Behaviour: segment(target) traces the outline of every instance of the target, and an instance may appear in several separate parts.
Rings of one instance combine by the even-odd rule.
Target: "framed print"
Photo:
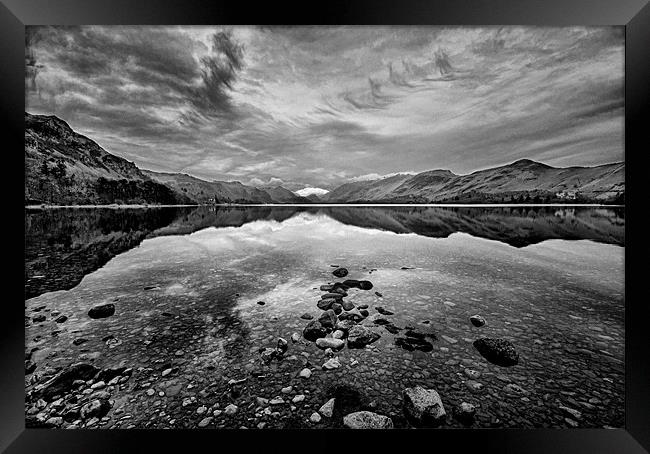
[[[66,2],[56,5],[35,1],[4,3],[3,24],[7,101],[2,113],[24,155],[24,173],[10,172],[24,189],[23,201],[7,191],[24,218],[23,286],[7,281],[25,300],[6,330],[2,448],[10,452],[120,452],[144,447],[176,452],[196,442],[270,446],[295,440],[298,446],[323,438],[330,450],[343,443],[443,443],[449,448],[501,452],[646,452],[650,445],[644,297],[638,291],[641,269],[632,263],[645,249],[639,230],[641,178],[646,140],[648,5],[643,2],[484,2],[357,2],[324,5],[310,12],[274,5],[259,8],[218,2]]]

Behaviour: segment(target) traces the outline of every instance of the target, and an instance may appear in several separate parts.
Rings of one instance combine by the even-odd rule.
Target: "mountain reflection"
[[[282,222],[300,213],[323,214],[343,224],[398,233],[408,233],[437,238],[444,238],[456,232],[502,242],[515,247],[523,247],[550,239],[587,240],[624,246],[624,208],[552,207],[328,207],[308,206],[302,207],[282,206],[220,207],[175,207],[132,209],[112,209],[108,208],[27,210],[25,220],[25,299],[50,291],[68,289],[77,285],[85,275],[101,267],[113,257],[140,244],[144,239],[168,235],[185,235],[210,227],[238,227],[254,221],[269,221]]]

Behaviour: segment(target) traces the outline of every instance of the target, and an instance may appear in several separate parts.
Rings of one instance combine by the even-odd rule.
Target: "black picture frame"
[[[379,0],[256,4],[210,0],[0,0],[0,48],[2,54],[0,120],[6,128],[5,139],[12,139],[4,150],[5,167],[4,190],[8,219],[14,220],[7,238],[21,235],[20,220],[25,211],[17,187],[24,187],[23,174],[15,169],[25,165],[20,151],[24,144],[24,25],[121,24],[316,24],[545,25],[624,25],[626,41],[625,82],[626,239],[625,265],[626,321],[626,429],[526,429],[400,430],[366,433],[303,431],[283,431],[193,430],[82,430],[24,429],[24,309],[17,301],[23,294],[19,266],[7,266],[4,285],[12,295],[4,301],[0,334],[0,450],[9,453],[37,452],[98,453],[143,451],[170,452],[226,449],[229,443],[236,443],[237,451],[255,446],[265,450],[324,449],[330,450],[352,449],[349,444],[357,442],[366,450],[392,445],[393,449],[414,449],[522,453],[566,452],[577,453],[641,453],[650,451],[650,357],[647,353],[648,299],[642,288],[644,252],[648,249],[641,232],[643,181],[649,138],[648,107],[650,96],[650,6],[647,0],[419,0]],[[16,260],[25,261],[16,251]]]

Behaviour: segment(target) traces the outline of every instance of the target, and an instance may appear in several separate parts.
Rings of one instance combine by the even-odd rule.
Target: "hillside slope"
[[[55,116],[32,115],[25,112],[25,203],[67,204],[109,204],[113,203],[128,204],[172,204],[193,203],[192,199],[146,177],[133,163],[109,153],[92,140],[73,131],[67,123]]]
[[[579,167],[557,168],[530,160],[520,160],[508,165],[479,171],[466,175],[457,175],[447,170],[434,170],[406,176],[396,187],[396,177],[370,181],[345,184],[327,194],[327,202],[421,203],[439,202],[462,203],[544,203],[573,201],[582,202],[622,203],[624,199],[625,185],[625,167],[623,162],[592,167]]]

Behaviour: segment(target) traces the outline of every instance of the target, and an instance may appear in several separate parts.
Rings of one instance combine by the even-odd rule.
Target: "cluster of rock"
[[[362,348],[378,340],[382,336],[361,324],[369,315],[366,306],[358,309],[352,302],[344,300],[348,295],[348,290],[354,288],[367,291],[373,288],[371,281],[349,279],[342,282],[322,285],[319,290],[325,292],[317,303],[317,307],[323,311],[316,320],[311,320],[305,327],[303,331],[303,337],[307,340],[315,343],[317,347],[329,353],[343,349],[347,343],[348,348]],[[335,277],[346,277],[349,271],[344,268],[338,268],[332,272]],[[337,358],[332,358],[322,366],[327,369],[337,367]],[[304,314],[301,318],[310,319],[309,314]]]
[[[96,426],[109,420],[106,416],[113,406],[114,401],[110,399],[112,391],[128,381],[132,374],[132,369],[124,367],[100,369],[90,364],[84,363],[75,363],[27,393],[27,402],[34,402],[26,409],[26,427],[63,427],[68,428],[91,427]]]

